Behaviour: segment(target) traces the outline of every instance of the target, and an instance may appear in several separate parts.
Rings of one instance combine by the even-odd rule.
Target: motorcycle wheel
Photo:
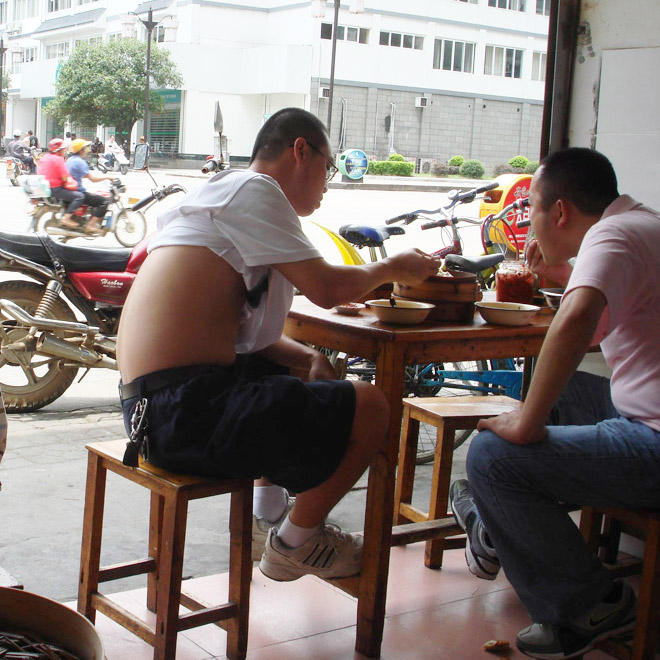
[[[129,209],[124,209],[118,214],[114,231],[117,240],[123,247],[134,247],[138,243],[146,236],[147,226],[145,215],[140,211],[133,211]]]
[[[47,232],[46,224],[52,226],[57,223],[55,213],[47,207],[43,207],[35,212],[31,225],[31,228],[36,232]]]
[[[25,353],[26,363],[20,363],[13,354],[5,349],[5,345],[20,341],[27,333],[29,328],[18,325],[9,326],[5,324],[0,359],[0,382],[7,412],[22,413],[34,411],[50,403],[62,395],[72,383],[79,368],[63,367],[63,360],[34,353]],[[0,298],[7,299],[13,302],[29,313],[33,315],[45,291],[42,285],[25,281],[0,282]],[[49,318],[75,322],[76,318],[71,309],[60,299],[56,299],[45,318]],[[64,337],[67,333],[58,330],[52,332],[59,337]],[[0,319],[6,324],[7,318],[0,314]]]
[[[17,186],[19,185],[18,180],[19,173],[15,168],[14,171],[11,177],[10,176],[10,181],[13,186]]]
[[[120,172],[122,175],[126,175],[128,172],[128,166],[126,165],[120,165]]]

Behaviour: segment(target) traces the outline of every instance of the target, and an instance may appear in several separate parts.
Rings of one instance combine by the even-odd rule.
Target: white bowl
[[[553,309],[558,309],[561,303],[562,298],[565,291],[565,288],[545,288],[539,290],[543,295],[549,307]]]
[[[533,305],[509,302],[477,302],[475,304],[484,320],[488,323],[502,325],[518,326],[530,324],[533,317],[540,309],[540,307]]]
[[[359,315],[361,311],[365,310],[365,305],[361,303],[350,302],[345,304],[341,304],[334,307],[335,310],[338,314],[350,316],[355,316]]]
[[[387,323],[404,325],[409,324],[417,324],[422,322],[427,318],[431,311],[435,306],[428,303],[397,299],[394,307],[390,304],[390,299],[366,300],[366,305],[373,309],[374,313],[380,321]]]

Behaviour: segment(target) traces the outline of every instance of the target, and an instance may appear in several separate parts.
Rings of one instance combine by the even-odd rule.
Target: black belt
[[[218,365],[191,365],[189,366],[177,367],[151,373],[138,377],[137,379],[126,384],[120,382],[119,387],[119,393],[122,401],[136,397],[145,395],[210,371],[220,369],[218,370],[229,371],[232,367],[225,367]]]

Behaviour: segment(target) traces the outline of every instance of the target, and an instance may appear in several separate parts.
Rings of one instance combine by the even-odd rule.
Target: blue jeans
[[[660,508],[660,433],[641,423],[617,416],[594,424],[548,427],[547,437],[539,444],[515,446],[489,431],[480,432],[472,441],[467,459],[467,471],[472,494],[507,577],[535,623],[560,624],[591,608],[608,593],[613,581],[594,554],[590,553],[579,531],[568,514],[568,507],[588,504]],[[582,403],[581,412],[589,404]]]

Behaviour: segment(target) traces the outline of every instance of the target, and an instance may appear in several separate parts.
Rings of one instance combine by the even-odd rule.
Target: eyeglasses
[[[334,177],[338,170],[338,168],[332,158],[321,151],[319,147],[312,143],[308,140],[305,142],[315,151],[321,155],[326,159],[326,182],[329,182]],[[293,143],[290,147],[294,147]]]

